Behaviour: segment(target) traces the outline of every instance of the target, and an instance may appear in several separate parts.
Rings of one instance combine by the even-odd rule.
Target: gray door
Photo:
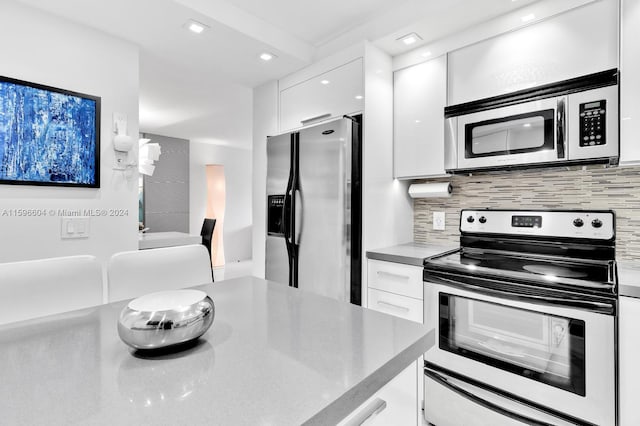
[[[350,211],[351,143],[351,120],[341,119],[301,130],[299,145],[299,191],[296,191],[296,220],[295,241],[299,245],[298,272],[298,288],[348,302],[350,298],[350,242],[349,224],[351,215]]]
[[[283,232],[277,232],[274,226],[278,220],[283,221],[282,213],[284,206],[278,202],[284,198],[290,173],[291,159],[291,133],[267,138],[267,226],[265,262],[266,262],[265,275],[266,279],[289,285],[289,260]],[[287,225],[282,222],[282,226]]]

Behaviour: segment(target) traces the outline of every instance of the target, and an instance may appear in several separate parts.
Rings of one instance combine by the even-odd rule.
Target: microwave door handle
[[[509,417],[527,425],[536,426],[553,426],[552,424],[544,422],[525,416],[502,407],[492,402],[486,400],[462,388],[451,383],[444,377],[426,367],[424,368],[424,374],[441,385],[454,392],[466,399],[471,401],[483,407],[501,415]]]
[[[557,159],[566,159],[566,100],[567,100],[566,96],[558,99],[557,106],[557,132],[556,136],[557,144]]]

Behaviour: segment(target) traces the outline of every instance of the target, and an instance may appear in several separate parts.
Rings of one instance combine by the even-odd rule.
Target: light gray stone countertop
[[[120,340],[117,333],[117,319],[126,301],[0,326],[0,424],[51,425],[175,425],[179,424],[236,425],[267,425],[334,424],[354,410],[426,351],[433,341],[433,333],[423,325],[256,278],[245,277],[197,287],[211,295],[216,307],[215,322],[194,347],[181,352],[149,358],[141,357]]]
[[[618,291],[620,296],[624,296],[640,298],[640,262],[634,261],[623,260],[617,261],[618,283]]]
[[[408,243],[367,251],[366,255],[368,259],[372,259],[400,263],[417,266],[423,266],[424,259],[442,253],[459,248],[459,244],[441,245],[443,244],[414,243]]]

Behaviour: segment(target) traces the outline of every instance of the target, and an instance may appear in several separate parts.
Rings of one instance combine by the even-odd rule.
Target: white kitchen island
[[[108,425],[154,424],[261,425],[336,424],[359,407],[428,349],[431,333],[422,325],[256,278],[245,277],[197,287],[211,295],[216,307],[214,324],[195,346],[181,352],[153,357],[142,357],[124,344],[117,335],[117,318],[126,301],[38,319],[0,326],[0,413],[5,424],[57,424]]]

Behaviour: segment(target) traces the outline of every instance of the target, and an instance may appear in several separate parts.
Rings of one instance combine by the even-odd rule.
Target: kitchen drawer
[[[368,290],[368,308],[377,311],[421,323],[423,322],[423,301],[418,299],[412,298],[370,288]]]
[[[342,426],[372,425],[401,425],[406,426],[417,425],[419,416],[417,393],[417,385],[418,369],[417,362],[414,362],[399,374],[346,418],[338,424]]]
[[[414,298],[423,300],[423,267],[373,260],[368,260],[368,287]]]

